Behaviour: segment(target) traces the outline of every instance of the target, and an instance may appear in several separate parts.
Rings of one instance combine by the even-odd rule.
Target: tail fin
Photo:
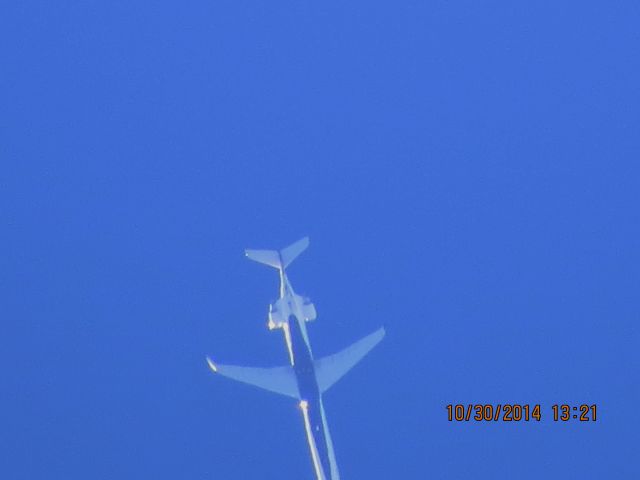
[[[309,243],[308,237],[304,237],[296,242],[280,251],[270,250],[260,250],[246,249],[245,253],[247,257],[257,262],[265,264],[278,269],[283,270],[301,253],[308,247]]]

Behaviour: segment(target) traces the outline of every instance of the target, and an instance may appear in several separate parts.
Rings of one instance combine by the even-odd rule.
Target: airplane
[[[317,315],[315,307],[309,298],[295,293],[287,276],[285,270],[297,256],[307,248],[309,241],[306,237],[279,251],[271,250],[245,250],[246,256],[250,259],[277,269],[280,277],[280,296],[269,308],[268,329],[282,329],[289,356],[289,365],[270,368],[259,368],[217,364],[207,357],[208,366],[216,374],[297,399],[303,417],[307,440],[313,467],[317,480],[339,480],[339,473],[322,399],[322,395],[364,357],[374,347],[383,339],[386,330],[382,327],[338,353],[317,359],[313,356],[305,323],[315,320]]]

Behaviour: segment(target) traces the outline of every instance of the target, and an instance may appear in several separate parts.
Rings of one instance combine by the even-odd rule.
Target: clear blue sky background
[[[208,353],[221,361],[259,365],[283,364],[287,357],[280,333],[266,331],[267,304],[278,294],[276,273],[243,259],[244,247],[280,247],[308,234],[312,245],[289,271],[296,288],[314,299],[320,316],[309,332],[317,354],[331,353],[383,324],[389,332],[383,344],[326,396],[326,405],[343,479],[437,479],[640,478],[638,454],[639,289],[640,5],[637,1],[406,1],[76,1],[60,2],[19,0],[0,5],[0,119],[1,321],[0,477],[10,479],[312,479],[312,471],[299,412],[293,401],[211,376],[204,359]],[[544,417],[541,423],[447,423],[446,403],[541,403]],[[598,404],[597,423],[553,423],[551,404]]]

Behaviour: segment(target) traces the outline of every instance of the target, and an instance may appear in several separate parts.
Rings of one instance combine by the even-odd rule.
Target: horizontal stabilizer
[[[246,249],[245,253],[247,257],[259,263],[262,263],[278,269],[284,270],[294,259],[308,247],[309,243],[308,237],[305,237],[300,240],[278,252],[275,250],[262,250]]]
[[[246,249],[245,253],[247,257],[259,263],[265,264],[275,268],[280,269],[281,267],[280,255],[279,252],[272,250],[256,250]]]
[[[283,268],[285,268],[298,256],[308,247],[309,243],[308,237],[304,237],[291,245],[283,249],[280,254],[282,260]]]
[[[207,361],[212,371],[217,374],[244,383],[287,396],[299,399],[299,394],[296,377],[291,366],[265,368],[247,367],[217,364],[207,357]]]
[[[345,349],[335,354],[316,360],[315,365],[316,376],[319,388],[321,392],[325,392],[342,377],[354,366],[374,347],[382,340],[385,334],[384,327],[358,341]]]

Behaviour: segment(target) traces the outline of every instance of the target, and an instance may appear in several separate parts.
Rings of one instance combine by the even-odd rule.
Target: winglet
[[[207,362],[210,368],[214,373],[218,373],[218,369],[214,362],[208,357],[206,357]]]

